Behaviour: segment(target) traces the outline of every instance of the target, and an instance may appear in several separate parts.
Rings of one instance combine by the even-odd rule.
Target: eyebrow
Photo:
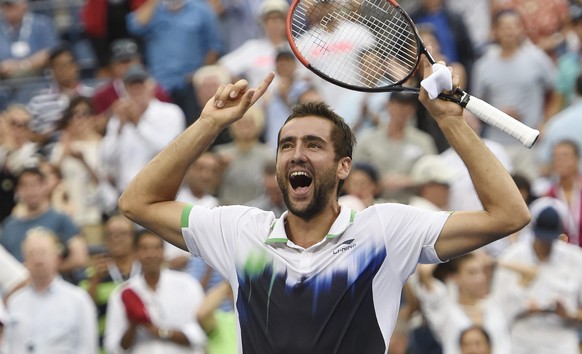
[[[318,136],[312,135],[307,135],[302,137],[299,139],[305,142],[311,142],[315,141],[323,144],[327,144],[327,142],[322,138]],[[279,142],[279,146],[285,143],[290,142],[297,140],[297,138],[293,136],[286,136],[288,137],[281,138]]]

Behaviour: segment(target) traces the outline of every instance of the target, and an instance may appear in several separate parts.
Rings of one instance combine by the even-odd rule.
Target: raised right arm
[[[119,200],[119,207],[128,218],[150,230],[176,246],[187,250],[181,231],[181,214],[185,203],[175,201],[176,194],[189,167],[210,145],[220,132],[226,127],[241,118],[251,105],[255,103],[265,92],[273,79],[274,74],[270,73],[256,89],[249,89],[246,81],[242,80],[234,84],[221,85],[213,98],[208,101],[203,110],[199,119],[174,140],[143,168],[127,187]]]

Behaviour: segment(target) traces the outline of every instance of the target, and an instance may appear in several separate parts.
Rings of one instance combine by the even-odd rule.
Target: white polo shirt
[[[210,209],[188,206],[184,208],[182,216],[182,230],[185,241],[191,253],[202,258],[230,281],[235,297],[239,337],[239,353],[386,353],[398,312],[402,286],[415,269],[417,262],[432,263],[440,262],[434,250],[434,245],[450,213],[429,211],[398,204],[377,204],[357,213],[344,206],[324,240],[306,249],[295,244],[287,238],[284,227],[287,211],[277,220],[272,212],[244,206],[227,206]]]

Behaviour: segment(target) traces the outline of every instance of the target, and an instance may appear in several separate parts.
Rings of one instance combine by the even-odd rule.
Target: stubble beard
[[[335,178],[327,177],[320,179],[315,178],[312,182],[314,190],[313,197],[307,205],[302,207],[297,205],[292,202],[289,196],[289,186],[287,178],[283,178],[279,175],[277,182],[282,192],[284,203],[289,212],[305,220],[311,220],[323,210],[336,190]],[[327,171],[323,171],[323,176],[333,176],[333,174]]]

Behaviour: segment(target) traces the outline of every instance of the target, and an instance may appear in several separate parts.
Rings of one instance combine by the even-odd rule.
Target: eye
[[[280,150],[287,150],[291,148],[292,146],[292,144],[290,143],[284,143],[280,145]]]
[[[313,149],[317,149],[321,147],[319,144],[312,142],[307,144],[308,148]]]

